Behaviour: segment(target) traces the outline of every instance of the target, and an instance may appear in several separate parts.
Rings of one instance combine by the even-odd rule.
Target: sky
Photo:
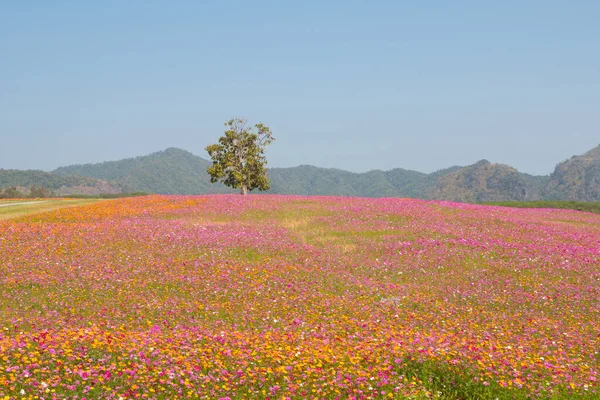
[[[120,159],[178,147],[208,159],[204,148],[222,136],[225,121],[237,115],[268,125],[276,138],[266,154],[271,168],[307,164],[355,171],[401,168],[430,172],[454,165],[468,165],[482,159],[511,165],[529,174],[550,174],[557,163],[600,145],[600,2],[595,0],[419,1],[312,1],[151,0],[147,1],[0,0],[0,168],[51,170],[59,166]]]

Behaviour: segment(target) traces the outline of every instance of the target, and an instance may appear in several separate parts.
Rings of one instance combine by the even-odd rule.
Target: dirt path
[[[4,203],[0,203],[0,207],[5,207],[19,205],[23,205],[34,204],[45,203],[49,201],[30,201],[28,202],[18,202]]]

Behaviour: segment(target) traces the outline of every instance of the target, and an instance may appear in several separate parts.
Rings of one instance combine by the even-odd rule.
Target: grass
[[[95,203],[102,200],[94,199],[42,199],[26,199],[20,200],[0,201],[0,205],[12,203],[20,203],[13,205],[0,207],[0,220],[3,220],[15,218],[30,214],[41,213],[67,207],[72,207]]]
[[[532,399],[531,393],[522,388],[502,386],[493,380],[485,381],[474,374],[464,370],[459,373],[446,364],[428,361],[405,361],[399,372],[409,378],[415,378],[422,382],[426,388],[440,400],[479,400],[483,399],[506,400]],[[598,399],[597,394],[576,393],[568,388],[560,388],[545,398],[553,400],[563,400],[575,398],[582,399]]]
[[[522,208],[540,208],[563,209],[568,209],[596,213],[600,214],[600,202],[589,202],[567,201],[529,201],[525,202],[513,201],[505,201],[501,202],[485,202],[481,204],[488,205]]]

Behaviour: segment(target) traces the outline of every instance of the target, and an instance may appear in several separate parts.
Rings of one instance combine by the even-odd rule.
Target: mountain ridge
[[[550,175],[548,184],[544,189],[542,195],[546,197],[550,200],[568,200],[591,201],[600,201],[600,145],[579,156],[574,156],[569,159],[562,162],[557,165],[554,172]]]
[[[294,167],[276,167],[267,169],[271,182],[271,189],[266,193],[308,195],[329,195],[375,197],[408,197],[469,202],[541,200],[567,200],[600,201],[600,145],[584,153],[559,163],[550,175],[540,176],[525,174],[508,165],[496,163],[483,159],[466,166],[453,166],[430,173],[426,173],[400,168],[385,170],[376,169],[365,172],[353,172],[335,168],[323,168],[305,164]],[[205,194],[238,192],[219,184],[211,184],[206,169],[211,162],[180,148],[170,147],[164,150],[141,156],[99,163],[79,164],[61,167],[49,172],[39,171],[56,187],[56,181],[62,179],[88,179],[87,185],[96,186],[103,182],[124,192],[140,191],[163,194]],[[11,171],[11,181],[14,186],[19,170],[0,170],[0,186],[5,186],[7,171]],[[20,171],[25,181],[26,171]]]

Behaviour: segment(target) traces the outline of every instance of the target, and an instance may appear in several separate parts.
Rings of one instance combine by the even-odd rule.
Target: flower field
[[[403,199],[220,195],[212,196],[153,196],[112,200],[0,221],[0,399],[128,399],[132,398],[283,399],[339,399],[402,398],[425,399],[600,398],[600,215],[563,210],[520,209]]]

